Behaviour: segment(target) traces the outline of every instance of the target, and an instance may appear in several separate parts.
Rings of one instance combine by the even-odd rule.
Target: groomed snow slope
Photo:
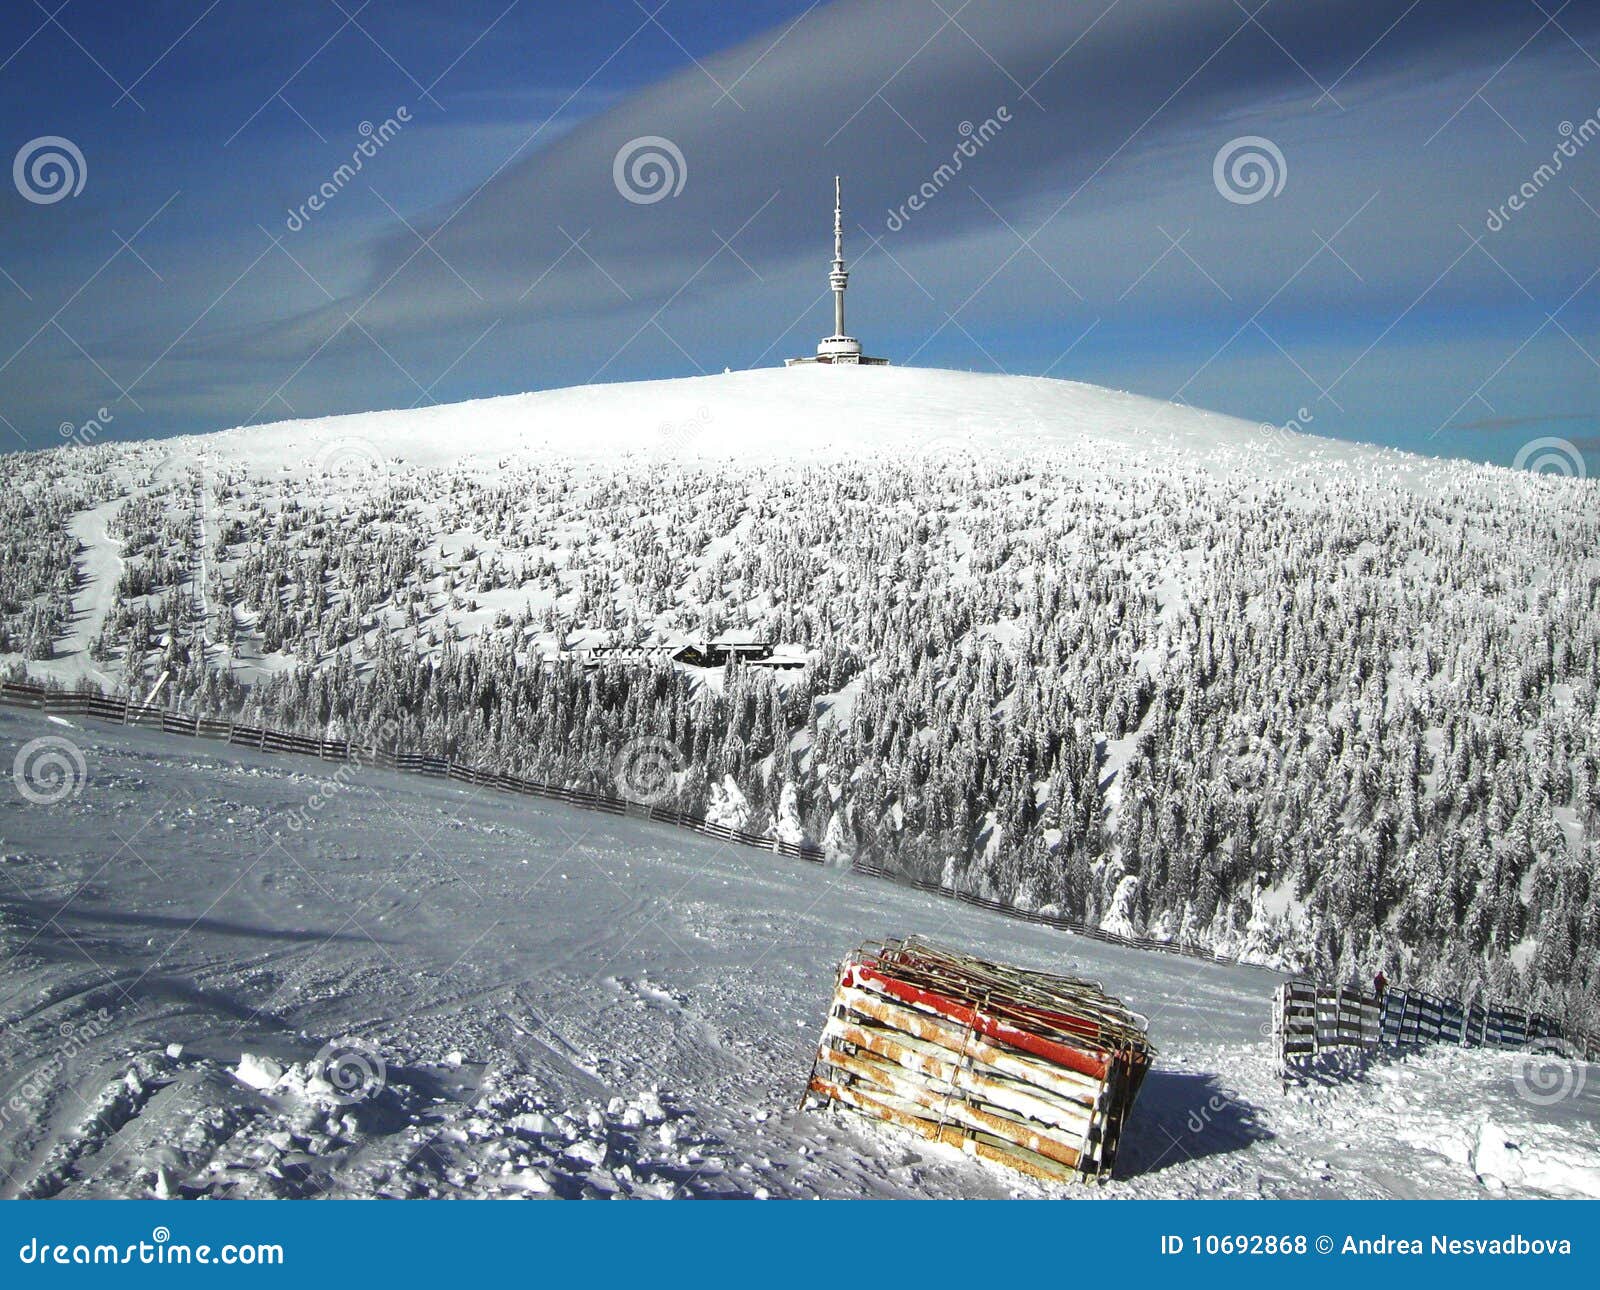
[[[1035,1191],[1002,1172],[849,1117],[796,1110],[839,956],[866,938],[917,932],[998,957],[1092,977],[1148,1015],[1160,1056],[1129,1128],[1116,1181],[1080,1196],[1600,1195],[1600,1074],[1578,1065],[1553,1070],[1570,1095],[1550,1102],[1519,1096],[1520,1056],[1443,1050],[1372,1068],[1363,1079],[1283,1093],[1263,1033],[1274,976],[1089,943],[861,878],[648,825],[366,770],[329,791],[317,764],[0,711],[0,765],[36,736],[65,736],[82,750],[86,774],[76,797],[48,807],[0,793],[0,1109],[0,1195],[982,1196]],[[305,1065],[328,1045],[359,1059],[377,1092],[347,1106]]]
[[[574,387],[440,406],[277,423],[163,441],[175,461],[204,454],[210,461],[284,470],[366,446],[414,468],[528,457],[611,460],[654,455],[720,460],[798,460],[955,450],[1020,456],[1093,444],[1134,452],[1183,453],[1201,461],[1226,462],[1246,454],[1259,465],[1405,457],[1400,454],[1274,430],[1230,417],[1072,381],[915,368],[817,366],[791,369],[759,369],[693,378]]]

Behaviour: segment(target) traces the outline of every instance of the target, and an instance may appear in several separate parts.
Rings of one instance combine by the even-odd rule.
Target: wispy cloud
[[[1582,172],[1490,245],[1481,218],[1569,120],[1588,115],[1600,77],[1574,42],[1593,38],[1594,20],[1572,14],[1558,32],[1536,12],[1468,2],[1443,13],[1397,0],[1249,7],[1226,0],[1101,0],[1067,7],[1054,0],[884,0],[797,8],[775,28],[575,117],[570,101],[593,87],[576,73],[563,94],[481,86],[463,93],[463,124],[435,114],[414,130],[439,195],[421,209],[378,188],[349,202],[350,219],[301,236],[295,266],[272,254],[276,309],[197,331],[172,351],[151,386],[225,421],[451,398],[545,385],[775,362],[810,345],[827,322],[821,302],[832,174],[845,175],[856,326],[891,357],[1106,379],[1255,416],[1314,401],[1320,427],[1391,435],[1366,412],[1378,392],[1413,411],[1412,438],[1473,417],[1553,417],[1570,398],[1571,340],[1593,332],[1594,298],[1573,277],[1572,247],[1592,238],[1600,178]],[[1288,167],[1280,193],[1249,205],[1224,199],[1213,180],[1217,150],[1242,135],[1268,138]],[[654,203],[629,202],[613,182],[617,151],[643,136],[669,139],[686,167],[681,192]],[[888,218],[947,164],[969,131],[1005,106],[1011,119],[956,175],[938,179],[939,201],[897,231]],[[1455,337],[1474,355],[1460,370],[1411,372],[1396,391],[1394,354]],[[1558,365],[1552,406],[1503,407],[1496,394],[1530,364]],[[664,36],[641,10],[620,51]],[[449,143],[458,129],[473,162],[452,175]]]

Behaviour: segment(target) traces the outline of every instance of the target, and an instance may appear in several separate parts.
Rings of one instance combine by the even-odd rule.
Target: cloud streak
[[[1571,192],[1552,191],[1513,228],[1491,238],[1482,216],[1569,121],[1600,104],[1600,81],[1581,48],[1600,22],[1568,10],[1560,23],[1486,2],[1436,8],[1389,0],[1314,5],[1033,0],[847,0],[814,8],[749,41],[697,61],[579,122],[536,112],[469,184],[428,212],[379,207],[382,227],[338,257],[337,282],[322,271],[345,227],[301,233],[276,316],[198,332],[168,358],[159,390],[197,416],[203,404],[228,422],[545,386],[768,363],[808,349],[827,322],[823,297],[832,174],[845,175],[854,328],[893,359],[1083,376],[1258,417],[1316,402],[1318,428],[1390,435],[1370,411],[1407,347],[1460,343],[1461,362],[1410,374],[1411,388],[1385,396],[1413,408],[1412,437],[1489,416],[1485,404],[1513,380],[1524,404],[1492,415],[1544,417],[1573,402],[1573,358],[1552,314],[1577,338],[1593,332],[1595,304],[1570,251],[1593,233],[1582,196],[1600,208],[1600,178],[1574,168]],[[1268,138],[1288,167],[1281,193],[1246,206],[1226,199],[1212,182],[1217,150],[1242,135]],[[640,137],[666,138],[684,159],[682,190],[655,202],[629,201],[613,180],[618,152]],[[1010,118],[913,219],[893,218],[985,120]],[[388,146],[447,157],[450,125],[428,119]],[[1502,355],[1522,345],[1514,364],[1485,383]],[[1537,406],[1539,378],[1554,386],[1551,406]]]

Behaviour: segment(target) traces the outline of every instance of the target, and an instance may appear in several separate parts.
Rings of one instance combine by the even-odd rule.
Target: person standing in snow
[[[1385,973],[1380,969],[1376,974],[1373,980],[1373,985],[1376,996],[1380,1001],[1384,998],[1387,987],[1387,979]]]

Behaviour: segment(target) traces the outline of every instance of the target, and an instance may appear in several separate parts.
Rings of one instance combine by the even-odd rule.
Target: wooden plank
[[[971,1056],[1004,1073],[1048,1089],[1070,1099],[1097,1098],[1105,1083],[1069,1068],[1055,1067],[1001,1047],[965,1028],[953,1026],[939,1018],[903,1007],[872,993],[842,985],[835,996],[837,1003],[865,1017],[963,1056]]]
[[[989,1038],[1099,1080],[1104,1080],[1108,1065],[1107,1057],[1033,1034],[962,1002],[894,979],[866,965],[853,963],[847,968],[846,978],[852,983],[941,1015],[980,1032]]]
[[[824,1039],[837,1039],[869,1051],[908,1070],[1042,1123],[1076,1131],[1081,1136],[1088,1135],[1097,1098],[1084,1102],[1059,1097],[1033,1085],[975,1065],[965,1065],[947,1050],[886,1028],[861,1024],[842,1016],[832,1016],[824,1028]]]
[[[835,1049],[824,1049],[819,1055],[819,1061],[871,1083],[878,1091],[878,1096],[891,1095],[911,1106],[933,1112],[939,1120],[953,1121],[971,1130],[988,1133],[1013,1146],[1022,1147],[1072,1168],[1078,1168],[1082,1159],[1081,1137],[1070,1143],[1049,1133],[1043,1125],[1032,1125],[918,1083],[897,1067],[871,1054],[848,1054]]]
[[[869,1095],[859,1090],[814,1076],[809,1085],[810,1091],[839,1101],[869,1115],[907,1129],[929,1140],[953,1146],[973,1156],[1008,1166],[1043,1181],[1072,1182],[1081,1180],[1084,1175],[1048,1158],[986,1135],[954,1125],[931,1122],[916,1114],[913,1108],[893,1105],[891,1097]]]

